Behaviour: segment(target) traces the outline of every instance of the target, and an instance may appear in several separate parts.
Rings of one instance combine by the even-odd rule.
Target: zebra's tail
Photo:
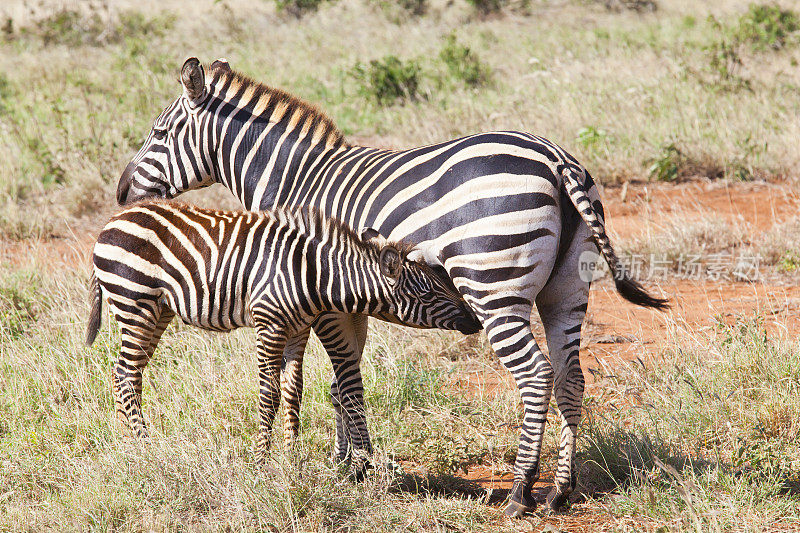
[[[90,290],[91,308],[87,330],[86,339],[86,345],[91,347],[97,335],[101,326],[102,312],[102,294],[100,285],[96,277],[93,272],[90,283]]]
[[[598,214],[588,196],[584,181],[570,166],[564,165],[561,170],[564,186],[568,195],[583,219],[590,229],[597,247],[607,263],[611,271],[617,290],[623,298],[637,305],[663,310],[669,307],[669,300],[651,296],[637,280],[633,279],[621,263],[613,249],[603,223],[598,219]]]

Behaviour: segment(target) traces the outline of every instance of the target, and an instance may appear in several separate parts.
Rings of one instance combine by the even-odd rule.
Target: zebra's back
[[[135,301],[151,301],[164,303],[185,322],[207,329],[227,330],[250,325],[248,305],[254,280],[270,274],[263,269],[270,265],[273,252],[265,245],[276,231],[276,220],[268,213],[210,211],[190,206],[160,202],[147,202],[129,208],[114,216],[99,235],[94,250],[93,260],[97,276],[103,285],[114,287],[115,296]]]

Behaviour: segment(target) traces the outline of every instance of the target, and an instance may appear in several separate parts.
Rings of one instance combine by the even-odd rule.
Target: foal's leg
[[[331,359],[334,371],[334,377],[331,384],[331,398],[336,414],[336,439],[333,459],[340,462],[347,462],[354,458],[353,467],[356,477],[361,477],[368,458],[373,453],[366,421],[360,365],[367,334],[368,319],[367,315],[349,315],[332,313],[320,317],[314,327],[317,334]]]
[[[263,464],[266,460],[267,451],[270,447],[272,425],[279,405],[281,393],[280,388],[280,372],[282,357],[287,340],[283,332],[260,321],[256,321],[257,337],[259,400],[258,404],[259,418],[259,429],[256,441],[256,460]]]
[[[148,433],[141,409],[142,373],[154,351],[162,334],[174,316],[171,310],[162,306],[156,301],[138,301],[136,311],[132,313],[130,304],[115,306],[112,299],[111,304],[115,317],[120,324],[121,345],[120,356],[114,367],[112,377],[112,389],[115,400],[117,416],[124,423],[129,426],[137,437],[146,438]]]
[[[285,405],[284,434],[284,440],[287,448],[293,445],[297,438],[299,430],[299,415],[303,389],[303,379],[302,366],[304,353],[310,332],[310,328],[287,340],[283,355],[283,365],[281,375],[281,386],[282,398]]]

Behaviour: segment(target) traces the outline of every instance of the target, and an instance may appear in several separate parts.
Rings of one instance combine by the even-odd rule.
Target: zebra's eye
[[[153,131],[153,135],[156,140],[162,140],[166,137],[167,133],[167,129],[158,128],[154,128]]]

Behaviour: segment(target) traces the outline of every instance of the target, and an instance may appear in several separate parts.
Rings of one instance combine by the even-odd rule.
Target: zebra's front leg
[[[361,478],[368,464],[368,457],[373,453],[366,423],[363,400],[363,389],[360,370],[360,362],[367,337],[368,319],[367,315],[326,314],[320,317],[313,327],[332,361],[335,370],[331,385],[331,400],[334,408],[336,421],[336,437],[333,456],[335,462],[350,463],[356,478]]]
[[[304,353],[310,332],[309,328],[288,339],[283,355],[283,363],[281,375],[281,386],[282,398],[285,405],[284,432],[284,441],[287,449],[294,445],[297,439],[299,431],[299,416],[303,390],[303,377],[302,368]]]
[[[267,452],[270,446],[272,425],[279,406],[281,393],[280,388],[280,372],[282,357],[287,340],[285,334],[278,329],[257,321],[256,326],[258,338],[257,344],[259,397],[258,403],[259,421],[259,428],[256,440],[256,461],[261,464],[266,463]]]
[[[504,316],[485,321],[488,337],[493,349],[506,368],[512,373],[520,393],[524,408],[524,415],[517,455],[514,467],[514,480],[505,514],[512,517],[518,517],[534,510],[536,505],[531,492],[532,487],[539,477],[539,466],[542,441],[553,384],[553,370],[550,362],[541,351],[532,334],[529,318],[523,316]]]

